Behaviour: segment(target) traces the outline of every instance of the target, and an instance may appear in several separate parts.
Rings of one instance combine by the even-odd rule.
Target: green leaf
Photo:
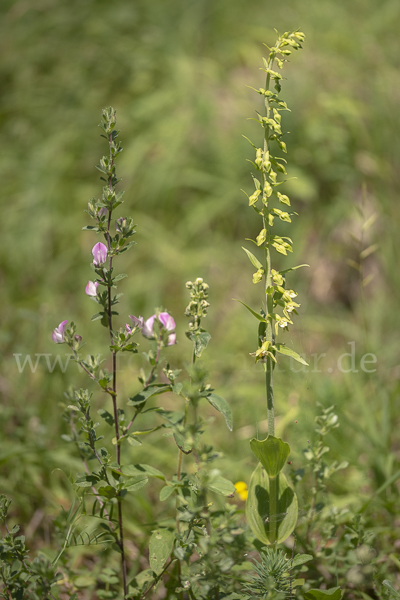
[[[103,409],[98,409],[98,414],[105,420],[107,424],[113,427],[114,427],[114,418],[107,410]]]
[[[92,474],[90,475],[78,475],[75,481],[75,485],[78,487],[90,487],[96,484],[101,479],[96,474]]]
[[[282,470],[286,463],[290,453],[290,448],[288,444],[284,442],[279,438],[269,435],[265,440],[261,441],[254,438],[250,441],[250,447],[270,477],[276,477]]]
[[[131,476],[135,476],[141,474],[148,476],[155,477],[160,479],[165,480],[165,478],[162,472],[154,467],[146,464],[136,464],[132,465],[125,465],[121,467],[121,472],[125,475]]]
[[[292,567],[296,567],[308,562],[313,559],[313,555],[303,554],[297,554],[291,562]]]
[[[150,386],[140,392],[133,397],[129,398],[127,404],[131,406],[137,406],[142,404],[146,402],[150,397],[164,393],[172,391],[171,386],[166,384],[155,384],[157,385]]]
[[[101,312],[97,313],[91,317],[91,321],[95,321],[101,319],[105,314],[104,312]]]
[[[160,490],[160,494],[159,497],[160,501],[164,501],[171,496],[171,495],[174,491],[174,487],[170,486],[165,486]]]
[[[267,323],[267,322],[264,317],[254,311],[247,305],[243,302],[239,300],[235,299],[232,299],[239,302],[255,317],[255,318],[262,322]]]
[[[230,481],[220,476],[216,476],[207,486],[209,490],[224,496],[228,496],[229,497],[234,495],[236,491],[234,484]]]
[[[233,424],[233,417],[231,409],[228,403],[225,399],[214,393],[210,393],[206,398],[211,405],[224,416],[228,429],[232,432]]]
[[[187,333],[187,337],[194,343],[194,350],[196,357],[201,357],[202,352],[206,349],[209,342],[212,336],[207,332],[203,330],[199,330],[199,331]]]
[[[396,600],[400,600],[400,596],[399,592],[396,591],[392,584],[389,580],[385,580],[384,579],[383,584],[389,591],[390,595],[396,599]]]
[[[141,474],[127,480],[124,484],[123,487],[128,491],[137,491],[144,487],[148,482],[148,478],[145,474]]]
[[[276,525],[276,542],[281,543],[291,534],[296,525],[298,513],[298,505],[296,495],[289,485],[284,474],[280,473],[278,477],[279,481],[276,515],[270,515],[270,508],[269,479],[268,475],[260,463],[252,474],[248,490],[248,497],[246,503],[246,516],[249,526],[256,537],[262,542],[268,545],[272,543],[272,539],[274,527],[271,527],[273,518]]]
[[[309,265],[307,264],[302,264],[285,270],[279,271],[280,274],[284,274],[289,272],[292,271],[296,270],[303,267],[309,267]]]
[[[258,269],[264,268],[261,262],[249,251],[246,248],[242,247],[243,251],[244,250],[253,266]]]
[[[172,552],[175,538],[174,532],[164,529],[161,529],[154,531],[150,539],[149,550],[150,567],[157,575],[161,574],[168,558]]]
[[[281,354],[286,355],[294,359],[298,362],[308,367],[308,363],[298,354],[293,350],[287,347],[285,344],[281,343],[276,343],[273,347],[277,352]]]
[[[122,273],[120,274],[119,274],[111,280],[115,283],[129,276],[128,275],[123,273]]]
[[[304,594],[306,600],[341,600],[341,591],[340,587],[335,587],[325,590],[315,589],[311,589]]]

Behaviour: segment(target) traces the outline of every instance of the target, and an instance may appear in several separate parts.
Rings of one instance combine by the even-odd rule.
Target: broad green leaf
[[[131,406],[137,406],[142,404],[146,402],[150,397],[171,391],[171,386],[167,384],[157,384],[144,389],[133,397],[129,398],[127,404]]]
[[[281,354],[286,355],[294,359],[298,362],[308,367],[308,363],[298,354],[293,350],[289,348],[284,344],[280,343],[276,343],[273,347],[277,352]]]
[[[281,543],[291,534],[296,525],[298,513],[298,505],[296,495],[288,484],[284,474],[280,473],[277,478],[279,482],[276,514],[273,517],[270,513],[270,483],[268,475],[260,463],[256,468],[252,475],[248,490],[248,497],[246,503],[246,516],[249,526],[256,537],[263,543],[268,545],[272,543],[273,531],[276,527],[276,542]],[[274,519],[274,527],[271,527],[272,523]]]
[[[234,484],[230,481],[220,476],[216,476],[207,486],[208,489],[214,492],[224,496],[233,496],[236,491]]]
[[[228,428],[231,432],[233,427],[233,418],[231,409],[228,403],[225,399],[214,393],[210,393],[207,397],[208,402],[218,411],[223,414]]]
[[[160,529],[155,531],[154,531],[150,539],[149,551],[150,568],[158,575],[160,575],[173,549],[175,537],[174,533],[166,529]]]
[[[187,335],[190,340],[194,343],[194,350],[196,357],[201,357],[202,352],[205,350],[212,336],[207,332],[202,330],[197,332],[191,332]]]
[[[234,300],[239,302],[257,319],[262,322],[267,323],[267,322],[264,317],[254,311],[247,305],[243,302],[239,300],[235,299]]]
[[[250,441],[250,447],[267,472],[270,477],[276,477],[282,470],[288,459],[290,452],[290,448],[288,444],[284,442],[279,438],[269,435],[265,440],[260,441],[254,438]]]
[[[168,497],[172,496],[171,495],[174,491],[174,487],[170,486],[165,486],[160,490],[160,493],[159,497],[160,501],[165,501]]]
[[[249,251],[246,248],[242,247],[243,251],[244,250],[253,266],[258,269],[262,269],[263,267],[262,263]]]
[[[304,594],[306,600],[341,600],[341,591],[340,587],[335,587],[326,590],[316,589],[311,589]]]
[[[136,476],[140,474],[165,480],[165,478],[162,472],[154,467],[146,464],[136,464],[132,465],[124,465],[120,468],[123,475],[132,476]]]
[[[94,485],[100,481],[100,477],[95,474],[90,474],[92,475],[78,475],[75,481],[75,485],[78,487],[90,487]]]
[[[148,478],[145,474],[141,474],[127,480],[123,485],[123,488],[127,490],[128,491],[137,491],[144,487],[148,482]]]

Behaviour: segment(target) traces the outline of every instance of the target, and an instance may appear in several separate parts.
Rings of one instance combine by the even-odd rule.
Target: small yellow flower
[[[247,499],[248,493],[247,487],[246,483],[242,481],[239,481],[235,483],[235,487],[238,494],[241,500],[245,501]]]

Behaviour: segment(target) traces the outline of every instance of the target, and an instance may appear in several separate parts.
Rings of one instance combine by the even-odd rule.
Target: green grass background
[[[59,404],[68,385],[85,386],[87,382],[72,363],[64,375],[58,367],[50,375],[42,358],[35,373],[18,371],[14,354],[65,353],[51,342],[51,330],[64,319],[75,320],[90,352],[107,351],[107,332],[89,319],[95,308],[83,290],[92,273],[90,266],[94,235],[80,230],[89,220],[83,212],[89,199],[102,193],[95,165],[106,149],[97,127],[103,106],[116,107],[124,150],[116,167],[126,199],[119,213],[132,215],[138,226],[135,249],[120,259],[121,270],[130,276],[122,282],[121,326],[129,314],[151,316],[155,306],[165,306],[177,320],[178,346],[167,350],[171,364],[182,365],[190,356],[190,345],[185,336],[186,281],[201,276],[209,283],[211,307],[207,325],[213,339],[205,359],[214,388],[232,404],[235,432],[225,431],[222,416],[214,414],[208,435],[225,455],[219,466],[227,478],[248,480],[254,464],[247,439],[266,433],[263,367],[255,367],[249,353],[256,349],[257,328],[251,316],[232,298],[239,298],[257,309],[262,299],[262,288],[251,283],[252,268],[240,246],[259,233],[259,222],[240,189],[251,190],[250,164],[254,154],[242,134],[259,144],[261,129],[252,121],[261,99],[246,86],[264,86],[261,57],[275,40],[274,27],[281,32],[301,28],[307,36],[303,51],[294,52],[284,72],[283,95],[292,111],[283,115],[291,179],[285,188],[298,215],[290,229],[295,249],[293,257],[274,256],[275,269],[302,263],[311,265],[290,275],[290,286],[299,291],[300,317],[282,339],[306,356],[324,353],[319,372],[293,370],[285,358],[275,378],[278,432],[290,442],[294,468],[304,465],[303,451],[312,435],[317,402],[336,405],[342,426],[328,439],[333,458],[350,460],[350,467],[334,476],[329,502],[358,507],[400,468],[399,423],[399,262],[400,53],[398,40],[399,0],[281,0],[134,0],[36,0],[2,0],[0,26],[0,177],[1,201],[0,292],[1,320],[0,491],[14,498],[13,513],[40,546],[46,538],[46,522],[73,496],[67,478],[81,468],[75,453],[59,436],[64,431]],[[363,322],[358,274],[346,262],[358,256],[351,234],[359,235],[363,222],[354,207],[363,200],[367,217],[377,212],[377,221],[365,234],[365,246],[377,242],[380,248],[365,261],[365,271],[375,276],[365,292],[365,326]],[[396,481],[371,503],[370,520],[391,552],[399,523],[395,519],[400,490]],[[177,455],[170,438],[154,436],[125,460],[150,462],[172,475]],[[136,374],[142,363],[140,355],[119,365],[122,394],[133,395],[140,389]],[[155,489],[147,500],[138,498],[130,528],[137,533],[143,520],[151,521],[158,513]],[[350,347],[354,341],[357,373],[341,373],[336,362]],[[377,355],[376,373],[366,374],[360,368],[360,360],[367,351]],[[98,407],[109,401],[97,393]]]

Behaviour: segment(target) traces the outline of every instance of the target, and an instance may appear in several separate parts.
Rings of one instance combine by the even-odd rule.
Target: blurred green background
[[[268,51],[261,45],[275,43],[274,27],[281,32],[301,28],[307,35],[303,50],[294,53],[284,71],[283,96],[292,112],[283,114],[291,180],[284,187],[299,215],[288,231],[294,241],[295,255],[274,257],[275,269],[302,263],[311,265],[290,275],[289,286],[299,291],[300,314],[285,341],[312,361],[305,371],[283,359],[275,383],[279,433],[291,443],[294,467],[301,468],[318,403],[336,404],[342,426],[329,439],[334,458],[350,460],[350,467],[335,477],[330,501],[355,506],[369,497],[399,469],[399,389],[400,367],[397,333],[399,329],[398,293],[400,285],[399,219],[400,89],[398,26],[400,15],[399,0],[283,0],[114,0],[17,0],[2,0],[0,25],[1,229],[0,266],[1,327],[0,490],[14,498],[14,512],[19,520],[46,536],[46,519],[73,495],[65,476],[54,470],[59,465],[68,476],[80,469],[75,451],[59,438],[63,430],[59,404],[68,385],[87,385],[72,362],[64,374],[58,366],[50,373],[42,356],[34,373],[27,365],[20,374],[15,357],[45,353],[66,352],[51,342],[51,330],[64,319],[73,320],[86,341],[88,352],[107,351],[107,335],[97,322],[89,322],[95,308],[83,290],[92,275],[90,251],[97,237],[80,229],[89,221],[84,211],[90,198],[100,196],[102,186],[94,166],[106,149],[97,127],[104,105],[116,107],[124,150],[116,168],[126,200],[119,213],[132,215],[138,226],[135,249],[120,259],[121,270],[130,276],[122,282],[121,326],[129,314],[150,316],[161,304],[176,317],[178,345],[167,352],[171,364],[182,365],[191,353],[185,336],[186,281],[201,276],[209,283],[211,308],[206,326],[214,338],[205,359],[214,388],[231,402],[235,421],[234,433],[225,432],[222,416],[215,416],[208,435],[225,454],[220,468],[231,480],[248,479],[254,464],[247,441],[255,432],[266,433],[263,367],[255,367],[249,353],[256,349],[257,328],[252,317],[232,298],[239,298],[257,309],[262,299],[262,288],[251,283],[252,268],[240,246],[259,233],[259,222],[240,189],[252,190],[249,162],[254,153],[242,134],[259,144],[262,131],[252,120],[261,98],[246,86],[264,86],[261,57]],[[373,523],[390,537],[399,489],[395,481],[376,501]],[[176,455],[170,439],[155,437],[141,448],[139,459],[150,454],[154,465],[173,473]],[[138,391],[137,372],[142,364],[140,356],[120,364],[122,391],[130,396]],[[377,242],[379,249],[364,260],[364,276],[374,276],[362,299],[359,274],[347,262],[358,259],[359,250]],[[344,373],[338,368],[339,357],[354,347],[356,372]],[[359,365],[366,352],[376,355],[376,372],[366,374]],[[152,518],[155,504],[142,502],[137,518]],[[359,244],[363,222],[374,213],[378,216]],[[325,353],[316,370],[311,355]],[[105,397],[96,395],[99,407]],[[362,204],[363,216],[355,209]]]

